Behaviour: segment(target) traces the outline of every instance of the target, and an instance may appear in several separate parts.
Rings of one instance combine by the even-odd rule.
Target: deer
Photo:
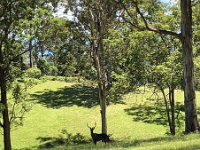
[[[87,125],[90,130],[92,139],[94,144],[96,145],[98,141],[101,141],[105,143],[106,144],[108,142],[110,142],[110,136],[104,133],[98,134],[99,133],[94,133],[94,130],[96,126],[96,122],[95,121],[95,126],[94,127],[90,127],[87,123]]]

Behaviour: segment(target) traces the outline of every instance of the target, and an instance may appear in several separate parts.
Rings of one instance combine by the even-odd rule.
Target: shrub
[[[50,69],[51,74],[49,75],[57,76],[58,74],[58,68],[55,66],[51,66]]]
[[[39,79],[42,75],[41,70],[35,67],[33,68],[31,68],[27,70],[26,69],[25,76],[31,78],[35,78]]]
[[[45,73],[45,75],[49,74],[50,70],[50,66],[46,59],[42,58],[37,62],[37,67],[40,69],[42,74],[44,75]]]

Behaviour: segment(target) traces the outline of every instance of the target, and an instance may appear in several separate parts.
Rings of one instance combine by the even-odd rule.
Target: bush
[[[42,58],[37,62],[37,67],[40,69],[42,74],[44,75],[48,75],[50,72],[50,66],[46,59]]]
[[[35,67],[33,68],[31,68],[27,70],[26,69],[25,76],[31,78],[35,78],[39,79],[42,75],[41,70]]]
[[[58,74],[58,68],[55,66],[51,66],[50,69],[50,73],[51,71],[50,75],[55,76],[59,75]]]

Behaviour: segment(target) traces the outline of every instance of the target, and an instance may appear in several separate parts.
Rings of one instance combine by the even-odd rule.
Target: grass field
[[[101,132],[100,113],[100,109],[98,104],[97,89],[91,86],[77,85],[77,82],[71,82],[47,80],[39,83],[29,90],[30,94],[30,98],[26,100],[29,101],[33,104],[31,111],[26,114],[25,117],[23,126],[12,129],[12,141],[13,149],[23,150],[34,149],[53,149],[57,150],[72,149],[114,149],[161,150],[159,149],[167,150],[171,149],[176,150],[200,149],[200,135],[184,135],[180,133],[176,136],[167,135],[168,128],[164,110],[157,108],[155,95],[152,95],[152,91],[148,91],[144,93],[131,93],[124,95],[122,103],[108,105],[107,117],[108,121],[108,131],[111,136],[112,142],[108,144],[99,143],[95,146],[91,141],[90,133],[88,128],[87,123],[92,127],[96,121],[97,125],[95,132]],[[183,93],[180,91],[176,91],[176,98],[181,104],[183,100]],[[3,141],[1,135],[0,140],[0,149],[3,149]],[[200,98],[200,94],[198,91],[197,95],[197,99]]]

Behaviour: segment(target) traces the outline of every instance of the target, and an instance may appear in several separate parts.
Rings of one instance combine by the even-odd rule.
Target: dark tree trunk
[[[194,84],[194,70],[193,57],[192,38],[192,11],[191,0],[181,0],[181,30],[182,36],[181,38],[183,51],[184,67],[184,76],[185,86],[184,93],[185,101],[184,99],[185,111],[185,131],[186,133],[197,132],[199,129],[199,125],[197,117],[196,104],[196,100]]]
[[[23,57],[21,55],[20,60],[20,67],[21,71],[25,70],[24,62],[23,61]]]
[[[4,106],[4,109],[2,113],[3,117],[3,125],[4,141],[4,149],[7,150],[11,150],[11,143],[10,128],[10,124],[8,110],[7,98],[7,94],[6,81],[4,77],[1,77],[1,102]]]
[[[32,55],[33,57],[32,52],[32,48],[30,48],[30,49],[29,53],[30,51],[29,56],[30,64],[30,68],[34,67],[33,66],[33,64]]]
[[[4,60],[3,53],[1,48],[1,44],[0,46],[0,65],[1,63],[0,70],[0,82],[1,98],[1,103],[3,104],[4,108],[2,112],[3,120],[3,124],[2,124],[4,136],[4,149],[7,150],[11,150],[11,142],[10,129],[10,125],[8,109],[7,98],[7,89],[6,82],[7,70],[8,68],[6,64],[4,64]]]
[[[29,46],[28,44],[29,48],[29,58],[30,68],[34,67],[33,66],[33,62],[32,57],[33,57],[32,50],[33,46],[32,48],[32,39],[29,39]],[[30,36],[32,34],[31,27],[32,29],[32,24],[30,24],[30,32],[29,30],[30,34],[29,32]]]
[[[166,95],[164,90],[160,85],[160,89],[163,95],[165,106],[167,115],[168,123],[170,130],[171,135],[173,131],[172,127],[172,123],[171,121],[170,112],[169,105],[168,104]]]
[[[174,135],[176,134],[176,128],[175,113],[175,107],[174,92],[174,87],[170,87],[172,88],[169,88],[169,97],[171,112],[171,125],[172,131],[171,129],[171,134]]]

